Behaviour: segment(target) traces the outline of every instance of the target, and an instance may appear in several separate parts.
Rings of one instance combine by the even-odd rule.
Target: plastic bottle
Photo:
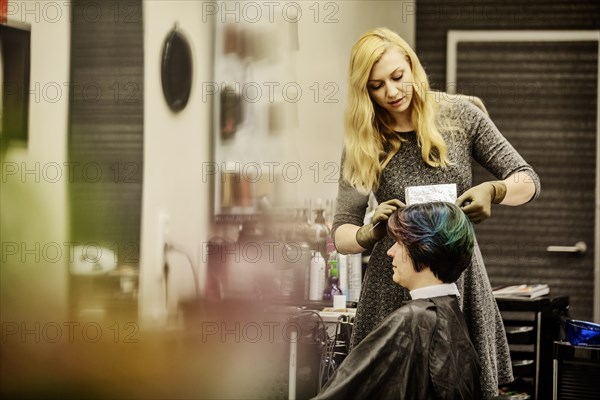
[[[289,259],[293,259],[294,283],[293,298],[297,300],[309,300],[310,280],[310,272],[312,255],[308,243],[298,243],[292,246],[289,246],[290,251]],[[299,259],[294,259],[297,257],[296,251],[300,251]]]
[[[313,253],[310,265],[310,279],[309,300],[313,301],[317,301],[322,299],[322,295],[325,285],[325,271],[326,265],[324,259],[319,251],[313,251]]]
[[[339,286],[343,293],[347,295],[347,297],[349,293],[348,288],[349,279],[348,281],[348,266],[349,256],[344,254],[338,254],[338,259],[339,281]]]
[[[330,252],[328,257],[326,273],[327,277],[327,284],[323,292],[323,301],[332,301],[334,295],[342,295],[343,293],[339,286],[339,279],[338,260],[337,253],[334,249],[334,251]]]
[[[362,284],[362,254],[352,254],[348,256],[348,292],[347,297],[348,301],[358,302],[359,300]]]
[[[327,256],[327,242],[330,237],[330,231],[325,222],[324,213],[324,209],[320,208],[315,210],[316,214],[315,220],[312,226],[311,225],[312,231],[312,245],[314,250],[319,251],[324,258],[328,257]]]
[[[292,240],[298,242],[305,242],[310,243],[312,236],[312,223],[308,216],[308,208],[297,209],[297,216],[294,222],[293,231],[293,236]]]

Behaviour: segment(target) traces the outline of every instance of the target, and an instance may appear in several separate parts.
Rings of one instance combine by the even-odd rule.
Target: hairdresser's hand
[[[456,201],[456,205],[462,208],[463,210],[472,222],[477,224],[485,220],[491,216],[491,204],[499,204],[504,198],[506,194],[506,185],[501,181],[494,181],[490,182],[485,182],[470,189],[463,193]]]
[[[377,241],[381,240],[387,233],[387,222],[391,214],[397,210],[406,207],[404,203],[397,199],[393,199],[380,203],[375,210],[371,223],[365,225],[358,230],[356,234],[356,240],[360,246],[366,249],[371,249]]]

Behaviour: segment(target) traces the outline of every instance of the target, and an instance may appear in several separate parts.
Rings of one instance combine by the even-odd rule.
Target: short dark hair
[[[412,261],[413,268],[418,272],[428,267],[436,277],[446,283],[450,283],[456,281],[471,262],[474,245],[474,230],[471,222],[462,210],[454,204],[446,202],[432,202],[411,205],[396,212],[388,219],[388,233],[397,241],[405,246]]]

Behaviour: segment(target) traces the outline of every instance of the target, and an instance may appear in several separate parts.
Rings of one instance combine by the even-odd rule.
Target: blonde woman
[[[407,186],[456,183],[459,196],[456,203],[474,223],[480,223],[491,215],[492,204],[521,205],[536,197],[540,189],[538,176],[498,130],[482,109],[461,96],[451,96],[430,90],[427,76],[416,54],[405,41],[394,32],[385,28],[377,28],[363,35],[352,48],[349,71],[349,96],[345,119],[345,141],[335,217],[332,231],[337,249],[341,253],[359,253],[370,250],[371,255],[365,276],[352,335],[352,347],[356,346],[380,322],[410,297],[406,289],[393,283],[390,262],[385,251],[392,246],[394,240],[387,236],[387,220],[394,211],[404,206],[404,191]],[[461,295],[460,300],[474,345],[481,362],[481,387],[486,399],[496,395],[498,384],[508,383],[513,379],[508,347],[502,322],[479,249],[476,247],[471,264],[457,282]],[[472,186],[471,162],[473,158],[499,180]],[[379,203],[370,224],[362,225],[370,191]]]

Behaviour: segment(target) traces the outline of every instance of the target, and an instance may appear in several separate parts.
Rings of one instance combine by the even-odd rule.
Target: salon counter
[[[15,333],[3,332],[1,367],[7,372],[3,374],[2,388],[3,398],[60,398],[64,399],[97,398],[288,398],[290,347],[292,342],[296,343],[298,372],[297,377],[298,399],[316,392],[320,349],[314,338],[320,329],[317,314],[315,310],[301,310],[287,306],[270,306],[248,302],[227,302],[222,304],[197,304],[187,310],[193,315],[180,314],[167,329],[153,330],[139,326],[136,322],[112,321],[108,315],[103,321],[70,321],[23,325],[15,324]]]

